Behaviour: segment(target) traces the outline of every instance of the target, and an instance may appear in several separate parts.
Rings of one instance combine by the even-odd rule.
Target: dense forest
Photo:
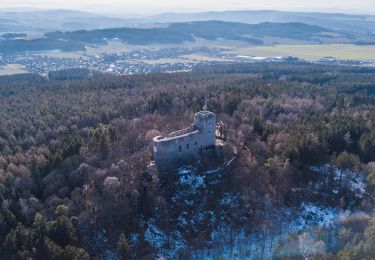
[[[86,73],[56,72],[49,78],[29,74],[0,77],[0,259],[151,259],[162,256],[172,259],[206,258],[227,259],[228,250],[221,247],[220,240],[235,250],[239,237],[255,237],[259,242],[274,238],[269,251],[266,243],[237,253],[237,257],[248,255],[260,258],[295,259],[372,259],[375,254],[375,219],[374,215],[375,173],[375,68],[318,65],[303,63],[255,63],[247,64],[197,67],[192,72],[122,76],[99,75],[92,77]],[[154,136],[187,126],[192,120],[194,112],[201,110],[205,103],[225,125],[227,141],[223,148],[223,157],[215,162],[200,160],[184,167],[166,172],[149,167],[152,158],[151,141]],[[347,213],[346,217],[327,225],[291,233],[279,238],[284,219],[292,216],[290,209],[297,210],[308,202]],[[233,158],[231,166],[225,169],[220,165]]]

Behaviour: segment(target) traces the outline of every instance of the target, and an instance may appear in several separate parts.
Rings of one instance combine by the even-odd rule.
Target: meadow
[[[304,59],[310,60],[314,60],[326,57],[334,57],[338,59],[345,60],[375,60],[375,45],[370,45],[362,46],[350,44],[324,44],[320,45],[283,45],[271,46],[249,47],[243,47],[235,49],[234,52],[240,55],[259,56],[295,56]]]

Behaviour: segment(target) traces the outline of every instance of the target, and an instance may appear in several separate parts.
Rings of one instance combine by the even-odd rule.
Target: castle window
[[[195,141],[195,145],[197,146],[197,141]]]
[[[186,149],[189,149],[189,144],[187,144],[186,147]]]
[[[183,151],[182,150],[182,146],[180,144],[179,148],[179,152]]]

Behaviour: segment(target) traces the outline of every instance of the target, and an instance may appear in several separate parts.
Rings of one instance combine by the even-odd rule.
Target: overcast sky
[[[179,12],[185,11],[188,12],[214,10],[218,11],[223,10],[268,10],[272,9],[277,10],[306,11],[341,12],[354,13],[375,13],[375,0],[62,0],[0,0],[0,6],[4,8],[11,7],[22,7],[53,8],[76,9],[99,12],[107,13],[111,12],[119,14],[144,13],[157,13],[174,11]]]

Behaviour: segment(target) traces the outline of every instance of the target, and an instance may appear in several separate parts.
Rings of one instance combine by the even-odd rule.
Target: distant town
[[[82,68],[105,73],[117,75],[141,74],[148,73],[190,71],[194,66],[201,65],[228,64],[246,62],[294,62],[302,59],[292,56],[264,57],[239,55],[231,52],[227,49],[221,48],[212,48],[202,47],[200,48],[173,48],[151,49],[142,49],[125,52],[111,53],[100,53],[92,55],[85,54],[75,55],[65,55],[65,53],[58,53],[59,55],[53,52],[47,53],[21,53],[9,55],[0,55],[0,70],[3,70],[2,75],[6,74],[25,73],[35,73],[47,76],[50,71],[64,70],[74,68]],[[326,64],[347,65],[373,65],[373,63],[368,61],[344,60],[339,60],[332,57],[327,57],[314,62]],[[15,65],[18,70],[16,73],[12,69]],[[9,71],[6,71],[7,67]]]

